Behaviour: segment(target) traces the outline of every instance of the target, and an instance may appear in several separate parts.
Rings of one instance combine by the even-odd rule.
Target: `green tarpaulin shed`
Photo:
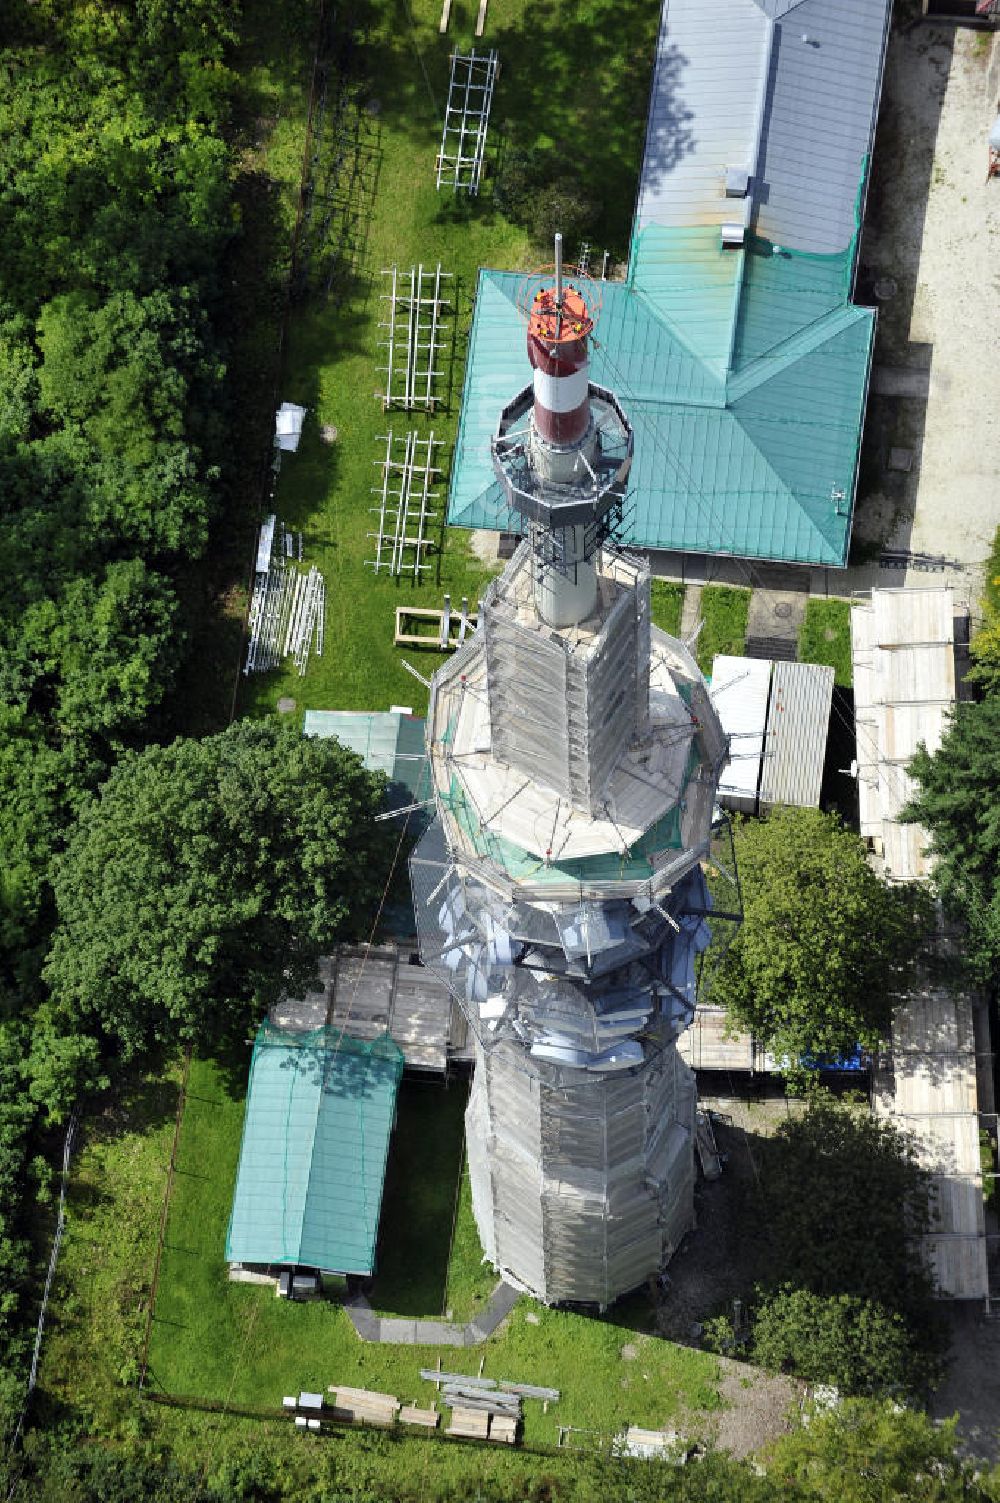
[[[307,710],[304,721],[304,735],[323,738],[334,737],[359,755],[370,770],[383,771],[391,783],[406,791],[414,801],[431,797],[432,788],[425,744],[425,720],[421,717],[395,711],[381,712],[331,710]],[[390,803],[400,801],[390,791]]]
[[[370,1043],[352,1039],[329,1027],[297,1034],[265,1022],[258,1033],[253,1052],[236,1188],[226,1244],[227,1261],[261,1265],[286,1264],[350,1274],[370,1274],[373,1270],[390,1134],[394,1123],[398,1085],[403,1069],[403,1053],[387,1035]]]

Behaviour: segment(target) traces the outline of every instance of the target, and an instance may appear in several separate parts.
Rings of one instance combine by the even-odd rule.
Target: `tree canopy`
[[[185,1040],[211,1041],[230,1030],[252,1027],[284,989],[298,995],[315,980],[317,959],[338,939],[369,933],[390,868],[394,831],[371,820],[383,800],[384,781],[336,741],[305,738],[287,722],[239,722],[220,735],[126,754],[80,815],[55,877],[57,923],[45,971],[52,998],[52,1017],[64,1034],[94,1034],[131,1057],[155,1045]]]
[[[921,1388],[933,1379],[943,1342],[939,1315],[918,1238],[931,1224],[929,1176],[917,1161],[914,1141],[890,1121],[872,1116],[865,1102],[855,1106],[818,1091],[802,1114],[790,1118],[758,1144],[759,1184],[747,1207],[748,1232],[757,1248],[755,1308],[762,1313],[760,1360],[860,1392]]]
[[[1000,698],[1000,694],[990,693],[982,702],[958,704],[937,751],[932,755],[922,746],[910,764],[910,772],[920,787],[903,815],[926,828],[936,860],[933,879],[950,913],[965,922],[969,935],[965,958],[976,979],[987,983],[995,978],[1000,960]]]
[[[770,1371],[791,1373],[813,1382],[835,1385],[842,1394],[919,1393],[926,1387],[927,1367],[925,1356],[902,1316],[876,1302],[850,1294],[825,1295],[787,1285],[775,1291],[759,1290],[754,1309],[750,1351],[751,1360]]]
[[[858,1043],[873,1048],[888,1030],[893,1007],[912,974],[920,916],[927,908],[927,897],[920,890],[886,885],[869,868],[864,843],[833,815],[810,809],[783,809],[762,820],[740,819],[734,825],[734,842],[744,906],[744,923],[713,981],[713,999],[726,1006],[733,1020],[794,1065],[803,1056],[829,1060],[851,1052]]]

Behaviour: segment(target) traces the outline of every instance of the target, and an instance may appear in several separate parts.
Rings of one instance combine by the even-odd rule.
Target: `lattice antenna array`
[[[391,430],[385,437],[386,451],[383,459],[374,461],[381,469],[380,484],[372,488],[380,503],[371,509],[378,517],[377,529],[367,535],[375,541],[375,558],[365,562],[377,572],[384,569],[396,577],[408,571],[416,578],[430,567],[426,554],[433,546],[433,539],[426,536],[426,526],[438,517],[430,504],[440,499],[440,492],[431,488],[442,470],[433,463],[435,449],[440,448],[442,441],[434,439],[433,431],[423,440],[414,431],[396,438]]]
[[[451,74],[441,144],[436,163],[437,189],[450,184],[454,192],[465,191],[475,196],[479,190],[493,93],[499,70],[499,59],[495,50],[480,56],[473,50],[468,56],[454,52],[451,57]]]
[[[442,295],[442,282],[452,277],[438,264],[434,271],[421,265],[401,273],[395,265],[382,271],[389,289],[380,296],[387,306],[379,327],[385,332],[381,344],[386,352],[386,365],[378,368],[386,373],[385,391],[377,394],[386,410],[393,406],[407,410],[421,408],[433,412],[436,400],[433,394],[434,381],[443,373],[435,367],[442,339],[449,327],[441,322],[441,315],[451,308]]]

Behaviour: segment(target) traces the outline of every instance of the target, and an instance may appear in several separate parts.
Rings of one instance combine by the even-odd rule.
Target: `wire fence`
[[[33,1393],[36,1386],[41,1349],[50,1295],[58,1262],[65,1226],[65,1201],[72,1155],[77,1136],[80,1118],[78,1109],[74,1108],[69,1120],[63,1148],[56,1226],[39,1312],[26,1392],[7,1453],[8,1458],[13,1455],[21,1436]],[[13,1497],[19,1478],[19,1474],[14,1478],[7,1496],[8,1500]]]
[[[185,1105],[192,1054],[192,1048],[190,1044],[185,1052],[183,1073],[179,1091],[177,1110],[157,1239],[157,1244],[148,1299],[138,1386],[141,1391],[144,1387],[148,1369],[148,1355],[165,1234],[176,1169],[177,1152]]]

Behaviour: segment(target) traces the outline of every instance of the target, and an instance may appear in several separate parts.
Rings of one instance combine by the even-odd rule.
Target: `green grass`
[[[102,1413],[110,1432],[117,1429],[115,1409],[127,1384],[134,1384],[138,1375],[146,1309],[176,1116],[180,1071],[179,1062],[160,1080],[122,1086],[84,1124],[67,1195],[66,1226],[43,1346],[42,1391],[60,1404],[70,1403],[90,1414]]]
[[[279,1303],[270,1287],[230,1284],[222,1257],[241,1134],[246,1064],[241,1054],[226,1062],[192,1062],[152,1332],[148,1381],[152,1391],[225,1402],[229,1411],[276,1409],[283,1394],[340,1381],[431,1402],[435,1391],[417,1373],[441,1358],[448,1369],[476,1373],[482,1356],[486,1374],[559,1387],[563,1397],[545,1413],[537,1402],[525,1405],[526,1444],[553,1447],[561,1423],[608,1435],[624,1424],[681,1425],[688,1436],[704,1433],[706,1412],[719,1406],[717,1359],[651,1336],[652,1309],[643,1293],[622,1302],[604,1319],[541,1308],[525,1297],[492,1340],[476,1348],[393,1347],[361,1343],[336,1302]],[[290,1496],[319,1478],[345,1496],[420,1497],[432,1476],[436,1495],[463,1496],[490,1480],[520,1499],[543,1472],[569,1481],[579,1476],[580,1457],[546,1459],[366,1433],[339,1436],[328,1446],[304,1447],[285,1422],[269,1423],[161,1407],[138,1397],[134,1387],[176,1107],[179,1069],[167,1080],[124,1092],[88,1125],[74,1169],[66,1236],[46,1334],[37,1403],[37,1422],[42,1426],[68,1414],[108,1446],[170,1448],[181,1462],[209,1470],[254,1454],[279,1466]],[[405,1181],[422,1145],[398,1141],[383,1217],[383,1241],[399,1235],[402,1261],[421,1258],[421,1238],[428,1238],[433,1275],[410,1285],[385,1261],[372,1295],[378,1305],[413,1314],[422,1292],[439,1303],[441,1242],[451,1231],[451,1207],[444,1233],[432,1224],[433,1202]],[[406,1083],[399,1121],[403,1133],[421,1131],[427,1153],[438,1133],[453,1145],[434,1167],[453,1192],[463,1094],[460,1088]],[[466,1318],[491,1290],[496,1278],[482,1263],[465,1179],[446,1289],[455,1319]],[[405,1228],[416,1205],[424,1226]]]
[[[222,1250],[237,1162],[243,1105],[236,1071],[228,1075],[212,1062],[194,1061],[183,1124],[151,1343],[151,1373],[166,1391],[265,1407],[279,1403],[283,1393],[340,1382],[378,1388],[430,1402],[434,1390],[417,1376],[420,1366],[433,1366],[439,1353],[450,1368],[473,1373],[484,1351],[487,1373],[560,1387],[565,1396],[546,1416],[539,1405],[527,1407],[525,1438],[554,1445],[560,1422],[608,1431],[625,1422],[665,1424],[685,1409],[711,1408],[717,1401],[717,1363],[705,1354],[680,1348],[615,1321],[545,1309],[524,1298],[501,1331],[483,1349],[395,1347],[360,1343],[339,1305],[331,1301],[295,1304],[277,1301],[270,1287],[228,1283]],[[451,1207],[441,1207],[444,1230],[436,1226],[420,1191],[422,1224],[401,1231],[414,1204],[412,1187],[402,1182],[440,1129],[457,1146],[462,1092],[430,1084],[406,1087],[412,1098],[401,1112],[396,1144],[397,1170],[387,1188],[381,1244],[402,1236],[395,1269],[385,1251],[385,1279],[375,1278],[372,1303],[393,1313],[439,1315],[443,1296],[436,1272],[402,1279],[399,1268],[421,1257],[424,1244],[432,1271],[440,1266],[441,1240],[451,1237]],[[472,1272],[480,1258],[467,1198],[462,1212],[456,1264],[447,1279],[448,1299],[458,1319],[495,1279],[491,1274],[477,1287]],[[621,1314],[640,1325],[647,1302],[642,1298]],[[627,1340],[638,1344],[639,1356],[626,1363],[619,1350]],[[408,1132],[414,1143],[398,1141]]]
[[[710,674],[714,657],[718,655],[740,655],[744,652],[751,592],[747,589],[716,585],[706,585],[702,591],[701,604],[701,615],[704,623],[697,639],[696,654],[698,663],[704,673]]]
[[[651,582],[651,620],[654,625],[670,635],[677,637],[679,634],[685,594],[685,585],[653,578]]]
[[[467,1321],[483,1306],[497,1284],[496,1272],[483,1260],[482,1249],[472,1211],[471,1186],[467,1165],[464,1164],[447,1276],[446,1306],[454,1320],[461,1322]]]
[[[807,602],[804,622],[799,634],[798,655],[800,661],[834,666],[835,671],[835,683],[844,688],[852,686],[852,668],[850,618],[851,605],[845,600],[816,598]]]
[[[468,0],[455,6],[447,36],[438,35],[440,0],[414,0],[409,13],[370,6],[355,81],[363,96],[378,98],[381,153],[375,209],[368,228],[363,267],[338,308],[314,296],[293,310],[285,353],[282,398],[303,403],[310,411],[299,452],[285,458],[274,503],[281,518],[305,534],[304,560],[322,568],[327,587],[326,652],[300,679],[292,668],[241,682],[239,708],[243,713],[268,714],[281,696],[291,696],[300,708],[384,709],[396,701],[424,710],[427,694],[402,665],[404,655],[427,677],[441,660],[433,650],[400,651],[393,646],[394,611],[398,605],[442,606],[444,593],[476,602],[493,570],[471,553],[468,533],[443,527],[451,454],[457,426],[466,341],[479,266],[527,268],[552,256],[493,209],[488,181],[477,200],[435,191],[434,166],[452,49],[470,42],[476,7]],[[649,0],[623,11],[609,0],[591,0],[569,7],[509,0],[486,31],[504,61],[492,111],[491,148],[502,152],[513,129],[527,145],[573,145],[574,171],[604,209],[591,243],[624,252],[641,154],[642,130],[659,9]],[[454,275],[447,286],[455,311],[448,319],[454,338],[443,354],[439,409],[433,414],[385,412],[374,394],[381,386],[382,267],[438,263]],[[388,428],[443,439],[433,567],[418,582],[375,574],[365,563],[374,557],[373,490]],[[331,446],[321,442],[320,425],[335,425],[339,437]],[[594,45],[600,47],[601,69],[591,67]],[[625,96],[636,101],[635,109],[621,107]]]

